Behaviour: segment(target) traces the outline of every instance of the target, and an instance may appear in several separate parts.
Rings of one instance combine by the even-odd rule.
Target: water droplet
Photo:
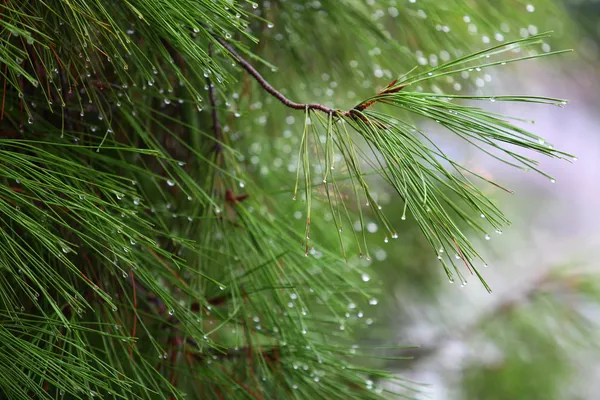
[[[363,273],[361,276],[361,279],[365,282],[366,282],[370,281],[370,277],[367,273]]]
[[[480,218],[485,218],[487,217],[483,214],[479,215],[482,217]]]
[[[173,314],[174,316],[175,311],[172,309],[171,308],[168,312],[168,314],[172,316]]]
[[[122,200],[125,195],[121,193],[115,193],[117,200]]]
[[[550,179],[551,184],[552,183],[556,183],[556,180],[554,179]]]
[[[490,235],[487,234],[484,236],[485,240],[491,240],[491,239]]]
[[[387,243],[389,242],[389,240],[387,236],[384,238],[384,242]]]
[[[369,305],[376,305],[378,304],[378,300],[375,298],[373,298],[369,300]]]

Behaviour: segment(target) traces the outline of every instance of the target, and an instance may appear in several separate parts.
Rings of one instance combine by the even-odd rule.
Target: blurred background
[[[560,42],[575,50],[574,54],[541,62],[517,64],[514,69],[495,73],[490,83],[474,92],[509,94],[530,94],[568,99],[568,105],[563,109],[505,103],[484,107],[502,114],[535,121],[533,125],[525,127],[577,157],[572,164],[543,159],[542,168],[557,179],[555,184],[536,174],[523,172],[501,164],[480,152],[449,139],[445,141],[445,149],[462,163],[473,167],[515,191],[514,196],[492,191],[491,195],[506,213],[513,224],[501,234],[479,243],[489,265],[484,275],[494,291],[489,295],[475,277],[470,277],[466,285],[450,285],[441,277],[439,286],[424,288],[417,279],[389,282],[389,271],[409,262],[400,251],[373,265],[386,279],[385,306],[378,310],[379,321],[388,325],[398,344],[417,343],[421,348],[407,353],[414,360],[395,362],[399,374],[426,385],[415,398],[441,399],[600,399],[600,355],[598,351],[599,293],[600,212],[597,205],[600,191],[600,77],[598,50],[600,31],[600,1],[565,1],[572,23],[562,34],[570,40]],[[421,260],[418,268],[439,269],[433,259],[426,268]]]
[[[299,4],[283,1],[262,3],[256,13],[269,21],[261,35],[260,55],[267,60],[277,60],[277,70],[266,65],[262,70],[268,80],[292,98],[345,108],[370,95],[413,67],[425,68],[438,65],[454,56],[545,31],[554,31],[553,39],[542,45],[538,52],[572,48],[575,52],[456,76],[415,90],[489,96],[502,94],[548,96],[569,100],[565,107],[494,102],[476,105],[491,111],[524,119],[515,123],[545,138],[545,142],[577,156],[570,162],[541,159],[541,168],[555,178],[556,183],[536,173],[515,169],[497,161],[427,121],[414,121],[448,154],[462,164],[514,191],[511,195],[488,185],[481,188],[500,205],[513,224],[502,232],[490,234],[491,240],[472,237],[488,262],[482,273],[494,292],[489,295],[477,278],[470,275],[465,283],[450,283],[432,250],[411,218],[402,219],[403,204],[388,186],[374,178],[369,184],[378,190],[378,199],[400,236],[397,241],[384,242],[384,235],[365,206],[371,261],[349,250],[349,264],[367,272],[380,294],[366,305],[353,305],[345,317],[363,322],[356,334],[356,345],[414,346],[418,348],[381,350],[383,358],[401,357],[406,359],[373,361],[418,385],[420,391],[405,390],[410,399],[600,399],[600,353],[597,342],[600,317],[600,236],[598,203],[600,188],[600,0],[481,1],[372,1],[348,3],[366,5],[370,19],[384,32],[383,38],[366,32],[359,41],[344,32],[351,21],[339,21],[331,10],[341,4],[328,1]],[[271,187],[281,207],[289,211],[289,223],[303,230],[305,205],[291,200],[288,192],[295,178],[300,129],[294,115],[267,96],[246,105],[254,126],[227,125],[234,139],[246,144],[249,170],[255,172],[261,187]],[[317,244],[335,248],[338,234],[327,223],[314,227]],[[317,197],[312,219],[332,221],[327,202]],[[252,129],[266,129],[274,134],[264,143],[250,135]],[[319,248],[312,248],[310,256],[320,257]],[[300,78],[302,85],[285,87]],[[308,42],[314,45],[309,48],[294,45]],[[353,229],[361,230],[358,219]],[[292,52],[293,60],[284,57]]]

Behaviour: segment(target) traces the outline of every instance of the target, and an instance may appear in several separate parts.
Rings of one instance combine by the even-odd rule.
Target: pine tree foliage
[[[499,230],[509,221],[479,187],[486,178],[451,160],[419,125],[426,119],[506,163],[542,173],[530,152],[550,157],[571,158],[506,117],[482,110],[475,103],[495,101],[531,102],[562,106],[564,100],[539,97],[458,94],[457,79],[473,73],[509,63],[555,54],[547,48],[548,35],[527,31],[511,42],[503,37],[532,17],[531,6],[521,2],[518,14],[505,5],[466,5],[460,1],[423,1],[419,5],[330,0],[303,4],[290,1],[236,2],[226,0],[168,1],[43,1],[26,3],[7,0],[0,5],[2,94],[0,148],[0,232],[1,394],[8,398],[309,398],[383,398],[393,394],[372,381],[396,379],[399,386],[413,386],[363,362],[378,349],[355,348],[353,330],[371,321],[360,310],[377,303],[369,274],[356,263],[358,254],[369,258],[367,214],[385,227],[387,241],[403,234],[391,221],[370,184],[377,175],[399,194],[394,205],[417,224],[451,280],[477,273],[482,261],[468,235]],[[489,31],[486,50],[469,53],[472,29]],[[374,84],[357,65],[376,62]],[[301,229],[290,217],[300,201],[304,208]],[[415,47],[440,56],[414,60]],[[550,16],[560,14],[550,2],[542,3]],[[316,95],[323,101],[315,103],[295,102]],[[460,23],[465,34],[448,35]],[[342,85],[348,96],[336,95],[334,89]],[[288,168],[271,171],[263,162]]]

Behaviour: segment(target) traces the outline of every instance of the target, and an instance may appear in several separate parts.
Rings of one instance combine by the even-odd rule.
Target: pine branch
[[[343,112],[315,103],[305,104],[293,102],[271,86],[261,74],[238,54],[234,48],[222,38],[214,34],[214,38],[234,59],[239,65],[257,81],[264,90],[289,108],[305,111],[306,116],[299,157],[302,161],[307,203],[306,237],[305,246],[307,255],[310,235],[310,195],[311,169],[308,148],[311,130],[316,133],[318,128],[308,127],[312,111],[321,111],[329,116],[327,122],[319,120],[330,141],[343,154],[346,165],[350,168],[367,200],[367,204],[374,204],[376,216],[393,239],[398,235],[374,200],[366,183],[363,179],[356,153],[354,140],[332,120],[333,116],[351,126],[367,143],[378,166],[373,166],[396,190],[405,202],[405,208],[411,211],[436,253],[450,280],[457,276],[463,282],[464,278],[452,254],[456,254],[468,272],[477,275],[488,291],[490,291],[474,262],[478,259],[485,263],[463,231],[457,226],[455,219],[462,220],[485,235],[486,240],[491,238],[481,223],[463,208],[469,207],[480,215],[498,232],[508,221],[497,207],[469,179],[466,174],[482,177],[450,159],[418,128],[391,115],[374,111],[369,108],[377,103],[394,107],[421,117],[431,119],[488,154],[514,166],[532,169],[554,180],[536,167],[537,162],[507,149],[504,145],[509,144],[536,151],[546,156],[563,158],[572,157],[555,149],[536,136],[491,113],[472,107],[456,105],[450,101],[455,97],[429,93],[411,92],[404,89],[421,82],[460,72],[561,53],[561,51],[515,58],[506,60],[498,57],[516,47],[525,48],[539,43],[549,34],[541,34],[497,45],[474,54],[463,56],[423,72],[405,75],[402,79],[396,79],[374,96],[361,102],[351,110]],[[565,101],[553,98],[518,96],[492,97],[493,101],[516,101],[542,103],[563,106]],[[330,149],[320,149],[325,156],[324,171],[332,169]],[[506,153],[509,161],[494,155],[487,148]],[[293,198],[296,198],[300,168],[299,164]],[[468,96],[469,99],[489,100],[489,97]],[[440,160],[449,162],[454,172],[443,165]],[[445,205],[458,216],[452,218]],[[333,214],[332,197],[327,194]],[[459,198],[463,203],[458,205],[453,198]],[[421,135],[431,146],[418,139]],[[327,173],[322,182],[327,185]]]

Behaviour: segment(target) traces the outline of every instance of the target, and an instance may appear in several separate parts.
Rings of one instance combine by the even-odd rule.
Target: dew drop
[[[375,298],[373,298],[369,300],[369,305],[376,305],[378,304],[378,300]]]
[[[366,282],[370,281],[370,277],[367,273],[363,273],[361,276],[361,279],[365,282]]]
[[[491,239],[490,235],[486,234],[484,238],[486,239],[484,240],[491,240]]]
[[[175,311],[172,309],[171,308],[168,312],[168,314],[172,316],[173,314],[174,316]]]
[[[175,186],[175,182],[173,180],[169,179],[167,181],[167,185],[171,187]]]

